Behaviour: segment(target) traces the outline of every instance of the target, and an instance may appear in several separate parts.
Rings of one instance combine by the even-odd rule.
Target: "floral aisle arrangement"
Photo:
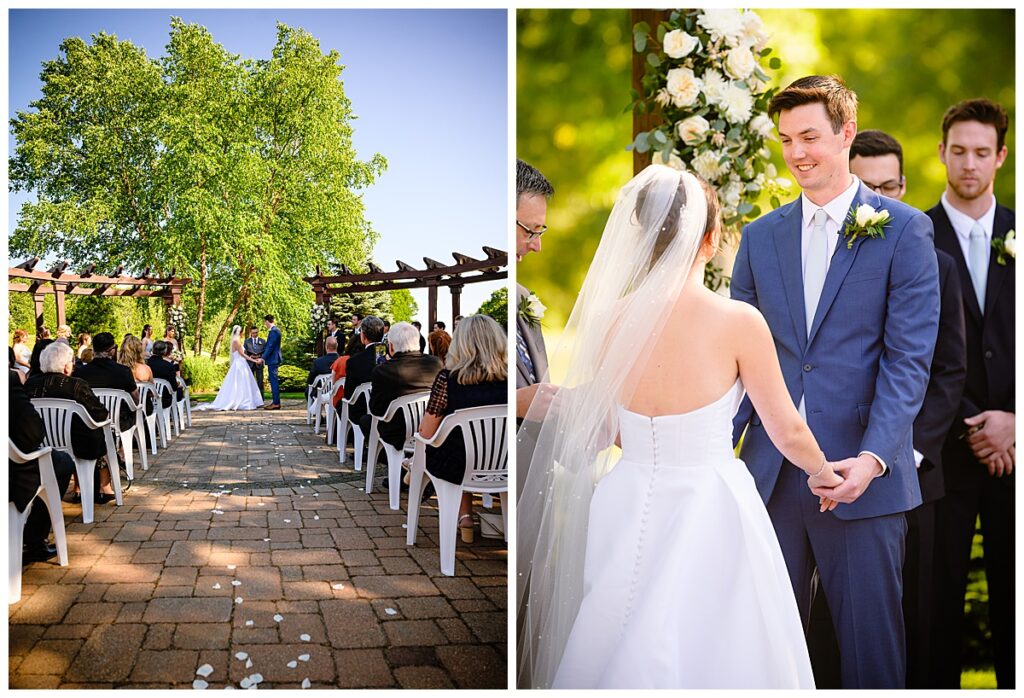
[[[735,234],[744,223],[761,215],[757,201],[766,194],[773,207],[780,206],[780,198],[792,185],[778,174],[765,143],[775,138],[773,121],[767,116],[768,105],[779,88],[769,88],[769,70],[777,70],[782,64],[767,45],[768,37],[760,17],[754,11],[729,9],[674,10],[654,30],[645,22],[638,23],[633,30],[634,49],[646,57],[641,95],[634,90],[632,108],[638,112],[660,115],[661,123],[649,131],[638,133],[630,148],[642,152],[652,152],[652,161],[696,172],[715,188],[721,200],[724,224],[728,232]]]
[[[174,328],[179,339],[179,346],[186,334],[186,327],[187,315],[183,307],[179,304],[170,306],[168,310],[168,326]],[[177,351],[176,354],[181,354],[181,351]],[[174,359],[180,361],[181,357]]]
[[[328,307],[325,305],[312,304],[310,311],[310,328],[312,333],[315,337],[319,337],[326,327],[330,314]]]

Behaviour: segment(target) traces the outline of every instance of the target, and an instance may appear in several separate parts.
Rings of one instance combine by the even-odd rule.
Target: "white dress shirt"
[[[831,259],[839,242],[840,232],[845,225],[848,214],[859,189],[860,181],[857,177],[851,174],[851,183],[849,187],[833,199],[822,206],[814,203],[802,194],[801,201],[802,224],[801,229],[801,270],[806,269],[806,257],[813,226],[813,216],[819,209],[823,209],[828,216],[825,225],[827,240],[826,248],[831,251],[826,260],[826,274],[830,267]],[[870,454],[882,467],[882,475],[887,471],[887,464],[877,455],[868,451],[864,451],[857,455]],[[806,421],[806,409],[802,395],[798,408],[801,417]]]
[[[996,203],[995,197],[991,196],[991,204],[985,213],[980,218],[976,220],[955,208],[949,201],[944,191],[940,200],[954,230],[965,261],[970,266],[969,246],[970,242],[970,233],[976,223],[980,225],[984,231],[986,239],[986,267],[989,262],[991,251]]]

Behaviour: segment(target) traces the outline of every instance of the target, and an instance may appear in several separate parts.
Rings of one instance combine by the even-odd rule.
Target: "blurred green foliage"
[[[632,52],[629,10],[527,9],[517,11],[517,156],[541,170],[555,186],[542,253],[530,253],[518,268],[518,281],[538,294],[549,309],[544,330],[559,330],[570,312],[618,189],[632,176],[632,157],[624,148],[632,141],[632,115],[623,109],[630,103]],[[1002,203],[1013,206],[1015,143],[1014,10],[877,9],[809,10],[758,10],[772,37],[769,42],[784,64],[773,76],[783,86],[801,75],[838,72],[860,96],[859,128],[881,128],[896,137],[904,146],[909,204],[926,210],[936,203],[944,188],[945,172],[936,155],[944,109],[962,99],[983,96],[1000,102],[1010,114],[1009,156],[996,181],[996,196]],[[780,174],[788,176],[776,141],[771,145]]]

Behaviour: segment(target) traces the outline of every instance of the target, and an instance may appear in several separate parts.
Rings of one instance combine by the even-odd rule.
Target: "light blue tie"
[[[971,278],[981,311],[984,313],[985,305],[988,259],[988,254],[986,236],[984,230],[980,224],[975,222],[970,232],[969,243],[969,269]]]
[[[804,260],[804,292],[806,327],[809,336],[827,272],[827,235],[825,226],[828,216],[824,209],[818,209],[814,214],[806,256]]]

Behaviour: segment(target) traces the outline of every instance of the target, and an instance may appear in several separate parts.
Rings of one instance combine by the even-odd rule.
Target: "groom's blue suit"
[[[278,375],[278,371],[279,367],[282,362],[281,347],[281,333],[275,324],[270,328],[264,349],[263,358],[268,369],[268,379],[271,387],[272,397],[272,404],[276,405],[280,405],[280,391]]]
[[[787,386],[795,405],[804,397],[807,422],[829,460],[836,461],[871,452],[888,467],[856,501],[822,514],[818,510],[818,497],[809,490],[805,473],[786,461],[772,443],[747,398],[733,422],[736,441],[748,426],[741,452],[772,517],[806,626],[810,603],[811,577],[817,566],[839,640],[844,688],[904,687],[905,661],[901,574],[906,512],[922,503],[912,448],[912,426],[925,394],[938,326],[939,290],[931,221],[925,214],[895,200],[882,198],[860,183],[851,209],[865,203],[877,210],[887,209],[892,217],[881,238],[858,238],[849,250],[841,229],[809,333],[806,327],[801,256],[802,210],[801,198],[764,216],[745,227],[730,283],[732,296],[758,307],[770,326]]]

